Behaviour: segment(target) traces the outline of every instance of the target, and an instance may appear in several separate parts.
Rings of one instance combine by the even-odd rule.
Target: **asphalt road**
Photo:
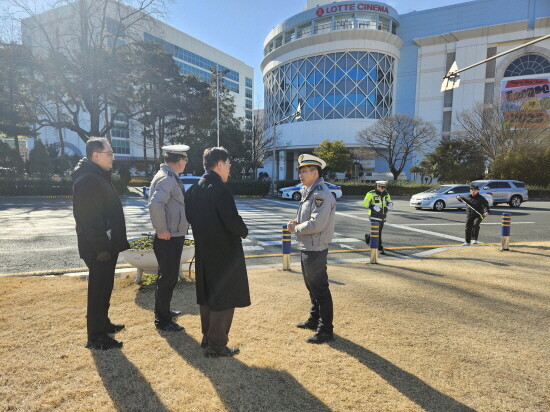
[[[35,197],[1,197],[0,204],[0,274],[30,273],[34,272],[57,273],[84,270],[85,266],[78,256],[71,199]],[[391,212],[383,232],[383,242],[388,254],[380,259],[411,256],[437,247],[462,244],[464,233],[465,211],[446,211],[416,210],[410,207],[407,200],[395,200],[395,210]],[[281,226],[295,216],[297,202],[255,198],[237,198],[237,205],[250,231],[249,238],[243,241],[248,267],[281,264]],[[500,221],[502,212],[512,212],[512,232],[511,241],[540,241],[549,239],[550,201],[530,201],[518,209],[501,206],[492,209],[492,214],[482,223],[480,241],[487,243],[500,243]],[[369,224],[368,216],[360,198],[338,200],[337,207],[335,237],[330,246],[329,261],[356,260],[368,260],[364,236]],[[136,237],[152,230],[145,200],[137,197],[128,197],[123,200],[129,238]],[[472,245],[472,253],[482,253],[482,249],[476,249]],[[119,264],[126,264],[121,257]],[[291,259],[296,263],[298,256]]]

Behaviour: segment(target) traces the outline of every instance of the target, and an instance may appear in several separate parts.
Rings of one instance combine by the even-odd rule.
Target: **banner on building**
[[[520,78],[512,80],[503,80],[501,84],[501,109],[505,119],[512,127],[519,128],[541,129],[550,127],[550,76],[540,76],[536,78]]]

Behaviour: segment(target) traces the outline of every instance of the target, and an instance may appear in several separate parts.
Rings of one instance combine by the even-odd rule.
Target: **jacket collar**
[[[203,178],[208,179],[216,179],[223,183],[223,181],[221,177],[214,171],[213,170],[209,170],[204,173]]]
[[[301,190],[302,194],[302,200],[304,201],[308,198],[309,194],[315,190],[318,186],[324,184],[324,178],[320,177],[310,186],[308,187],[304,186],[303,185]]]

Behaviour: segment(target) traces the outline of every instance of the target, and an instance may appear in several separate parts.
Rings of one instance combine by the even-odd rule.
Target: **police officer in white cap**
[[[184,328],[172,320],[182,312],[170,310],[170,305],[174,289],[177,283],[180,269],[180,262],[185,236],[188,232],[189,224],[186,219],[184,200],[184,188],[179,178],[179,174],[183,172],[188,161],[187,154],[189,146],[181,144],[175,145],[163,146],[164,156],[164,162],[150,184],[149,208],[151,220],[156,233],[153,242],[153,249],[158,262],[158,275],[155,293],[155,325],[157,329],[172,332],[182,331]]]
[[[326,166],[326,162],[315,156],[307,154],[301,154],[298,159],[298,169],[300,181],[302,182],[301,199],[296,218],[288,223],[289,231],[295,233],[301,253],[301,263],[304,280],[310,296],[311,305],[309,318],[305,322],[299,323],[297,327],[316,331],[315,335],[308,338],[307,343],[324,343],[334,340],[333,329],[333,302],[328,283],[327,262],[328,246],[333,237],[336,206],[336,201],[321,176],[322,171]]]
[[[393,203],[389,194],[386,190],[387,181],[376,181],[376,188],[368,192],[365,197],[363,202],[363,206],[368,209],[368,212],[370,220],[379,222],[379,245],[378,249],[381,254],[385,254],[382,244],[382,231],[387,215],[388,210],[393,210]],[[368,246],[370,242],[370,236],[368,232],[365,236],[365,240]]]

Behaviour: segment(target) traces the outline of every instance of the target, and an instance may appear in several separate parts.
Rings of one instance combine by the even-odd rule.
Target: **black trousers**
[[[203,335],[203,339],[205,338],[208,343],[208,348],[217,352],[219,352],[226,348],[229,338],[228,337],[234,313],[235,307],[220,311],[213,311],[206,305],[200,305],[201,327]]]
[[[310,314],[311,319],[319,320],[318,331],[333,333],[333,303],[328,281],[327,266],[327,261],[328,249],[323,251],[301,251],[301,266],[305,284],[310,296],[311,303]]]
[[[472,239],[477,240],[479,235],[480,225],[482,219],[480,216],[471,214],[467,216],[465,232],[465,242],[470,243]]]
[[[110,305],[110,300],[113,288],[116,264],[118,257],[118,253],[111,256],[109,260],[104,262],[100,262],[94,258],[84,260],[89,270],[88,287],[87,314],[87,332],[89,341],[96,340],[108,334],[105,331],[106,326],[110,321],[108,316],[108,312]]]
[[[156,282],[155,297],[155,324],[162,327],[171,322],[172,318],[170,315],[170,305],[174,289],[177,284],[179,274],[181,266],[181,256],[185,237],[173,237],[168,240],[159,239],[156,235],[153,241],[153,248],[158,264],[158,277]]]

